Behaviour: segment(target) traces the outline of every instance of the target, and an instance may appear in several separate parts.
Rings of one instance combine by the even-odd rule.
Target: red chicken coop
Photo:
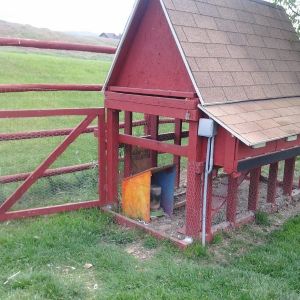
[[[185,223],[180,230],[184,237],[211,240],[214,233],[221,228],[234,227],[252,220],[259,204],[260,186],[265,179],[266,187],[266,201],[272,209],[276,208],[275,198],[280,187],[284,195],[291,195],[294,185],[295,162],[300,150],[300,40],[282,7],[258,0],[211,0],[207,1],[185,0],[139,0],[136,4],[122,39],[105,85],[105,106],[107,110],[107,205],[120,204],[119,189],[119,147],[124,147],[124,177],[134,175],[132,149],[136,147],[147,149],[150,153],[151,168],[157,167],[159,153],[173,154],[177,175],[175,186],[179,184],[180,158],[187,158],[187,176],[186,199],[182,204],[185,208]],[[135,135],[132,122],[134,113],[145,114],[148,125],[148,135],[143,137]],[[160,117],[173,119],[175,129],[169,136],[175,143],[166,142],[166,134],[159,134]],[[247,180],[248,192],[246,208],[243,214],[238,214],[239,196],[239,186]],[[120,214],[116,214],[120,222],[127,225],[148,227]],[[225,212],[225,218],[221,224],[216,224],[213,218],[222,208]],[[119,131],[119,114],[124,112],[125,126],[124,132]],[[278,180],[279,164],[282,160],[284,164],[282,180]],[[164,237],[165,233],[148,228],[155,235]],[[267,176],[262,176],[262,170],[265,166],[269,167]],[[223,187],[216,196],[216,186],[223,183]],[[178,241],[183,244],[189,239]],[[188,131],[184,131],[184,126],[188,126]]]

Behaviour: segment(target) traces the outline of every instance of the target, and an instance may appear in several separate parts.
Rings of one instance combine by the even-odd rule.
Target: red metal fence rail
[[[91,45],[75,43],[60,42],[52,41],[42,41],[30,39],[8,38],[0,38],[0,46],[26,47],[33,48],[44,49],[59,50],[78,51],[85,52],[89,52],[105,54],[115,54],[117,48],[104,46],[95,45]]]
[[[98,92],[102,91],[102,85],[92,84],[0,84],[0,93],[24,92],[37,92],[58,91],[80,91],[84,92],[89,91],[94,91]]]

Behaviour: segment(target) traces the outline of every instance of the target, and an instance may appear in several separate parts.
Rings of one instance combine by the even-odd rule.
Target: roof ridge
[[[243,103],[254,102],[258,102],[258,103],[262,101],[272,101],[282,99],[288,99],[299,98],[300,100],[300,95],[297,95],[293,96],[280,97],[272,98],[260,99],[256,99],[250,100],[252,99],[245,100],[231,101],[216,103],[208,103],[200,104],[200,106],[205,107],[211,107],[221,105],[226,105]],[[248,0],[251,1],[253,0]]]
[[[254,2],[264,5],[272,7],[277,9],[284,10],[284,8],[280,5],[266,1],[262,0],[246,0],[249,1]]]

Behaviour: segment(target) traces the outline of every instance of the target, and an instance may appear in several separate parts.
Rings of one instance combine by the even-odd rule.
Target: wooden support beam
[[[159,124],[159,116],[150,116],[150,135],[152,140],[158,140]],[[157,167],[158,161],[158,155],[157,151],[152,151],[150,152],[151,166],[153,167]]]
[[[141,103],[136,103],[128,101],[105,99],[105,107],[111,109],[126,111],[130,111],[140,113],[145,113],[151,115],[163,116],[171,118],[178,118],[183,120],[192,121],[199,121],[199,109],[187,109],[172,107],[154,105]]]
[[[200,239],[202,215],[201,211],[203,200],[202,190],[203,182],[203,175],[204,165],[201,161],[201,144],[200,139],[198,136],[198,122],[190,122],[189,143],[188,147],[189,151],[188,159],[187,182],[186,205],[186,234],[196,239]]]
[[[131,159],[132,151],[132,147],[129,145],[125,145],[125,149],[124,166],[124,177],[128,177],[131,175],[132,171],[132,157]],[[127,112],[126,110],[125,115],[125,122],[124,133],[128,135],[132,135],[132,112]]]
[[[237,203],[238,197],[237,197],[239,182],[239,174],[233,173],[229,175],[228,176],[228,182],[227,201],[227,212],[226,210],[227,221],[233,226],[237,225],[236,224],[237,207]]]
[[[156,106],[159,108],[175,108],[183,110],[193,110],[197,109],[197,105],[199,104],[199,100],[197,98],[191,99],[180,99],[168,97],[163,97],[147,95],[129,94],[111,92],[107,91],[105,94],[107,100],[123,101],[127,103],[147,105]]]
[[[284,195],[288,195],[290,196],[292,194],[293,184],[295,169],[296,157],[295,157],[285,160],[284,172],[283,185],[283,191]]]
[[[98,115],[98,189],[100,206],[104,205],[107,201],[107,166],[106,147],[105,116],[105,111],[103,110],[101,114]]]
[[[206,224],[206,239],[207,241],[211,241],[212,239],[212,216],[213,218],[212,210],[213,192],[213,174],[210,174],[208,180],[208,188],[207,201]]]
[[[181,146],[170,144],[164,143],[159,141],[147,139],[139,137],[136,137],[124,134],[119,134],[119,143],[132,145],[147,149],[156,151],[162,153],[168,153],[176,155],[184,156],[188,156],[188,146]]]
[[[181,140],[182,124],[182,120],[178,119],[176,119],[175,122],[175,133],[174,144],[177,145],[181,145]],[[174,156],[173,161],[176,167],[176,175],[175,186],[178,187],[179,187],[180,183],[180,175],[181,161],[181,157],[179,156]]]
[[[261,166],[250,171],[250,181],[249,192],[248,205],[248,209],[252,211],[256,211],[258,207],[259,193],[260,182],[261,170]]]
[[[268,185],[267,196],[267,202],[273,204],[273,205],[275,204],[277,185],[278,185],[277,181],[278,175],[279,163],[278,162],[270,164],[269,171]]]
[[[118,139],[119,131],[119,111],[115,110],[108,109],[107,112],[107,186],[107,204],[118,204],[118,183],[119,171],[118,167],[119,145]]]
[[[197,98],[197,94],[192,92],[186,92],[178,91],[166,90],[152,89],[148,89],[134,88],[128,87],[110,86],[108,91],[125,93],[129,94],[148,95],[163,97],[187,98]]]

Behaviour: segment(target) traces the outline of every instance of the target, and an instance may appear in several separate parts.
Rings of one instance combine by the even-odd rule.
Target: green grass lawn
[[[116,226],[109,217],[96,210],[88,210],[54,216],[7,223],[0,226],[0,299],[300,299],[300,234],[300,216],[287,222],[282,229],[267,236],[264,244],[252,247],[241,256],[233,255],[231,260],[226,264],[216,264],[214,254],[205,254],[198,246],[187,252],[180,252],[167,243],[158,242],[138,232],[129,231]],[[127,248],[138,243],[146,251],[153,253],[145,261],[128,254]],[[87,263],[93,265],[89,270],[83,266]],[[18,274],[10,279],[13,274]]]

